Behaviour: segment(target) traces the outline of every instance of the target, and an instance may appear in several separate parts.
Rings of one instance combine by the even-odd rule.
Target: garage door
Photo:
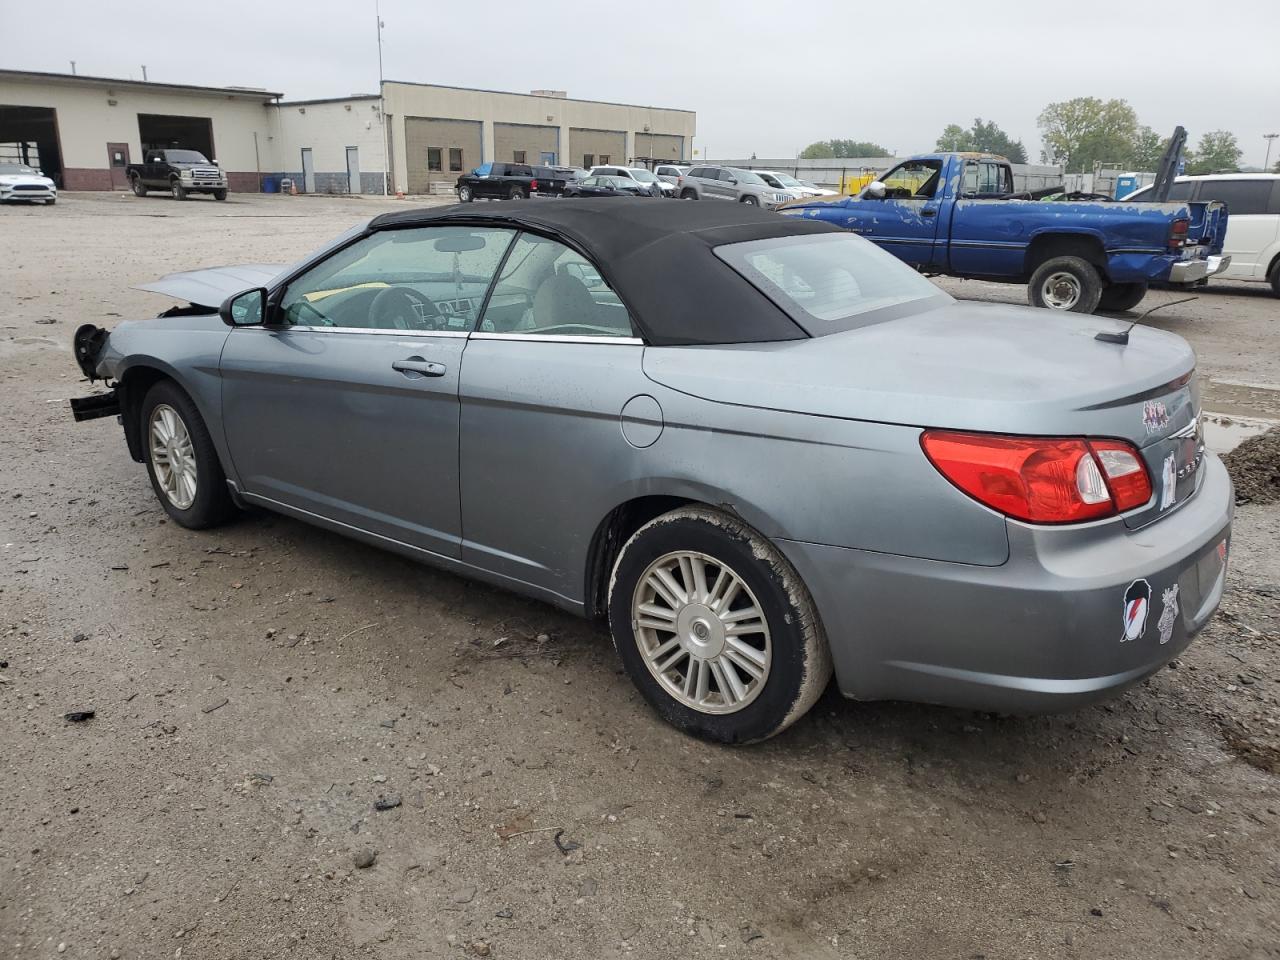
[[[634,137],[635,149],[637,158],[649,158],[662,161],[678,161],[684,159],[683,146],[685,141],[680,136],[640,132],[635,132]]]
[[[432,183],[453,185],[460,174],[479,166],[482,161],[482,126],[480,121],[409,117],[405,117],[405,141],[407,161],[406,181],[410,194],[426,194],[432,192]]]
[[[580,165],[586,167],[605,163],[620,164],[627,164],[625,132],[582,128],[570,128],[570,143],[564,159],[571,165]]]
[[[498,161],[537,164],[543,162],[544,156],[549,156],[551,164],[558,162],[559,128],[540,125],[494,123],[494,159]]]

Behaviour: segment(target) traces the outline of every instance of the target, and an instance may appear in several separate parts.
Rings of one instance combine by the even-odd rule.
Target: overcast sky
[[[538,0],[432,3],[425,0],[382,0],[385,76],[394,79],[524,92],[536,88],[565,89],[573,97],[692,109],[698,113],[696,147],[711,157],[791,157],[808,142],[836,137],[875,141],[900,154],[929,150],[946,123],[970,124],[976,115],[995,121],[1039,158],[1038,113],[1049,102],[1080,96],[1127,99],[1143,121],[1164,135],[1182,122],[1194,143],[1202,131],[1221,128],[1237,134],[1247,164],[1262,164],[1265,133],[1280,131],[1280,0],[1123,2],[859,2],[834,0],[591,3]],[[299,3],[223,0],[205,4],[163,3],[142,15],[122,15],[119,4],[66,0],[0,0],[0,15],[57,26],[0,38],[0,67],[65,72],[73,58],[81,74],[140,79],[142,63],[153,81],[266,87],[296,99],[376,91],[378,74],[374,0],[309,0]]]

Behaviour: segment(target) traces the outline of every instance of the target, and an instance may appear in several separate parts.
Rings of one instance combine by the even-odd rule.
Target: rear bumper
[[[1118,519],[1075,527],[1041,528],[1009,522],[1010,560],[1000,567],[979,567],[784,540],[776,542],[810,588],[827,632],[842,693],[856,699],[899,699],[1019,713],[1064,710],[1108,697],[1158,670],[1187,646],[1216,610],[1225,584],[1225,555],[1234,509],[1232,485],[1224,467],[1216,457],[1206,457],[1204,484],[1195,496],[1156,523],[1131,531]],[[1145,581],[1150,593],[1144,630],[1133,640],[1125,640],[1126,591],[1137,581]]]
[[[1212,255],[1208,257],[1208,276],[1214,276],[1227,270],[1230,266],[1232,259],[1230,255]]]
[[[1169,283],[1193,283],[1210,276],[1209,263],[1208,259],[1197,259],[1195,260],[1185,260],[1174,263],[1170,270],[1169,277]]]

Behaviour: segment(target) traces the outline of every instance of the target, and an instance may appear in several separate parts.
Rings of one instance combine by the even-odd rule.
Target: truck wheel
[[[1102,292],[1103,284],[1097,269],[1089,262],[1079,257],[1071,256],[1053,257],[1041,264],[1033,273],[1028,284],[1028,294],[1030,305],[1064,311],[1091,314],[1097,309]]]
[[[528,195],[526,191],[522,187],[515,185],[510,188],[509,195],[509,199],[516,200],[525,199]]]
[[[131,187],[134,194],[139,197],[143,197],[147,196],[148,191],[146,186],[142,181],[140,177],[135,175],[131,179]]]
[[[171,189],[172,195],[175,200],[182,201],[187,199],[187,192],[179,180],[176,179],[171,182]]]
[[[1130,310],[1138,305],[1145,296],[1148,290],[1148,284],[1144,282],[1109,284],[1103,289],[1100,299],[1098,309],[1107,312],[1120,312]]]
[[[731,515],[699,506],[677,509],[648,522],[625,543],[613,568],[608,599],[609,625],[617,652],[637,689],[665,720],[686,733],[722,743],[751,743],[776,735],[805,713],[821,695],[833,673],[829,647],[810,594],[789,562],[762,536]]]
[[[216,201],[226,201],[228,193],[227,189],[214,189],[213,194]]]
[[[471,187],[467,185],[463,185],[458,188],[458,198],[460,202],[467,203],[472,202],[473,196]]]

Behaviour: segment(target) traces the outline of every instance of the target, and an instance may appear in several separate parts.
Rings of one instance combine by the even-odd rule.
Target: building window
[[[610,155],[600,155],[600,164],[605,165],[609,164],[611,159]]]
[[[590,169],[595,165],[594,160],[594,155],[590,154],[584,154],[583,161],[583,168]]]
[[[526,163],[526,151],[520,150],[516,151],[513,151],[513,162],[521,164]]]
[[[457,172],[463,170],[463,152],[461,148],[449,148],[449,170]]]
[[[429,147],[427,151],[427,165],[429,171],[442,171],[442,150],[438,147]]]

